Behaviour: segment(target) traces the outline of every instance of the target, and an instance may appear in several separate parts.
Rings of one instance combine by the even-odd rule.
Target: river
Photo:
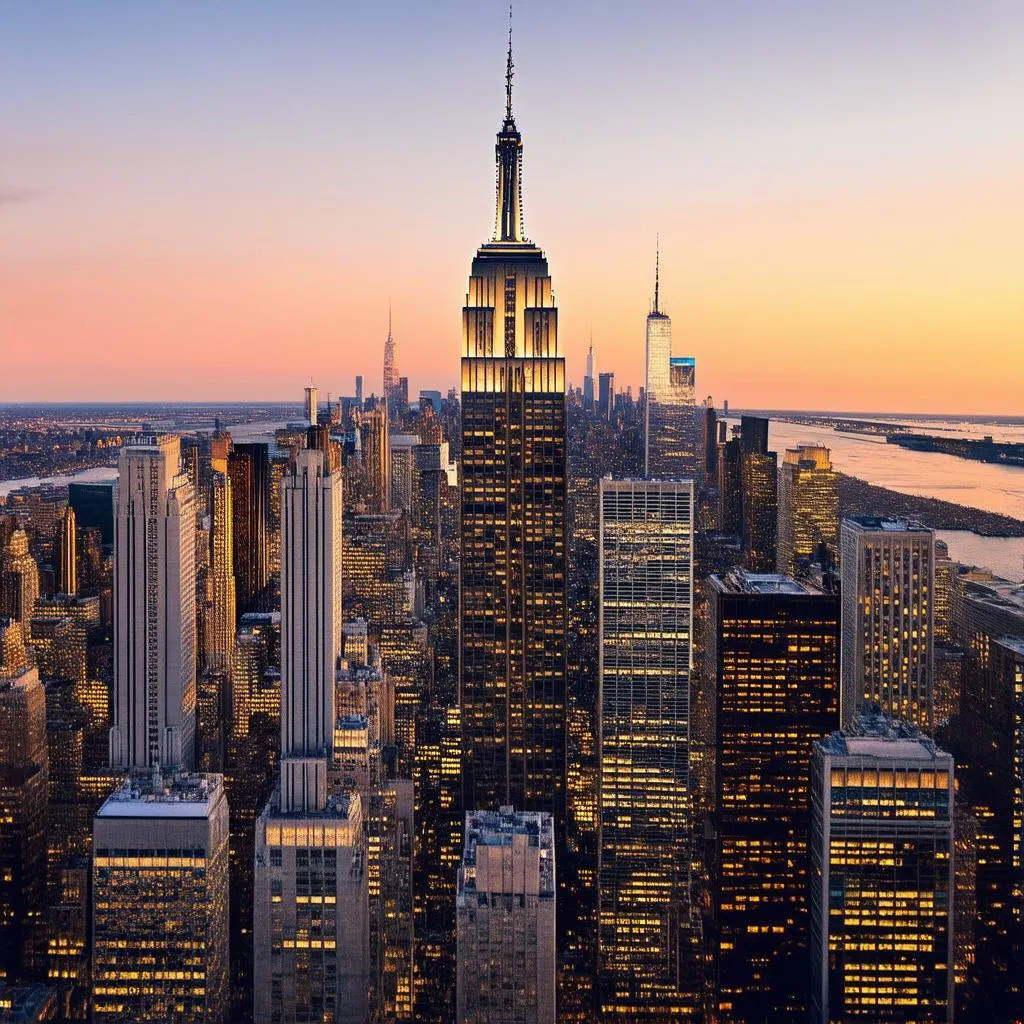
[[[877,486],[908,494],[936,498],[997,513],[1024,520],[1024,469],[976,462],[941,453],[918,452],[887,444],[883,437],[837,432],[829,427],[771,420],[769,427],[769,448],[777,452],[802,444],[823,444],[830,449],[834,469]],[[1024,538],[984,538],[968,531],[939,531],[937,535],[947,543],[952,559],[982,566],[1013,580],[1024,580]],[[1021,431],[1001,425],[958,424],[954,421],[935,422],[907,417],[894,420],[912,427],[918,432],[982,437],[987,433],[1007,439],[1018,439]],[[739,421],[731,417],[727,421],[731,425]]]

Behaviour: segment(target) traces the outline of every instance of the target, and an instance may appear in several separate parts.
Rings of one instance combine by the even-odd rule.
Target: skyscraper
[[[393,337],[391,309],[389,305],[388,318],[388,332],[384,350],[383,377],[383,397],[390,411],[393,406],[400,376],[396,345]]]
[[[211,605],[206,617],[206,669],[212,673],[230,673],[233,661],[236,615],[236,592],[233,559],[233,522],[232,487],[230,479],[225,473],[215,472],[212,477],[210,513],[210,563],[208,580],[211,594]]]
[[[69,504],[62,512],[57,539],[57,593],[76,594],[78,590],[76,519],[74,508]]]
[[[715,745],[715,788],[712,828],[711,944],[715,954],[715,1014],[719,1021],[790,1020],[806,1019],[809,764],[814,742],[839,726],[839,599],[787,577],[736,570],[707,580],[708,601],[705,684],[713,694]]]
[[[797,448],[786,450],[779,471],[777,565],[779,572],[792,575],[818,559],[823,545],[833,563],[838,559],[839,514],[838,509],[838,476],[832,468],[829,449],[819,445],[801,445]]]
[[[588,350],[586,366],[586,373],[584,377],[583,392],[583,396],[584,408],[589,412],[594,411],[595,395],[594,356],[593,349],[593,344],[591,343]]]
[[[495,811],[466,812],[463,855],[458,874],[457,907],[457,1020],[463,1024],[555,1024],[556,929],[555,858],[554,828],[550,814],[539,812],[516,812],[508,806]]]
[[[388,423],[388,406],[381,402],[363,416],[361,426],[361,444],[363,468],[367,486],[370,512],[387,513],[391,506],[390,438]]]
[[[558,352],[557,315],[547,263],[542,251],[524,236],[522,212],[522,139],[512,114],[512,62],[510,46],[506,78],[506,112],[496,143],[497,195],[494,237],[479,249],[473,261],[463,315],[462,380],[462,539],[459,659],[463,738],[464,808],[494,810],[501,805],[552,812],[559,827],[564,820],[566,627],[566,416],[564,360]]]
[[[335,719],[335,672],[341,646],[342,495],[340,474],[332,468],[328,453],[304,448],[296,453],[281,482],[282,531],[281,546],[281,752],[279,784],[256,824],[254,923],[255,1021],[263,1022],[328,1018],[340,1022],[363,1022],[367,1016],[368,954],[368,921],[362,805],[358,792],[331,792],[327,772],[333,758]]]
[[[704,469],[706,480],[717,483],[718,447],[718,420],[712,397],[708,395],[705,406],[703,429],[703,447]]]
[[[40,590],[39,573],[37,564],[29,549],[29,541],[25,530],[19,526],[12,533],[0,560],[0,612],[17,622],[22,631],[23,639],[27,642],[29,638],[29,625]]]
[[[13,980],[43,975],[45,946],[44,913],[46,904],[48,752],[46,738],[46,696],[36,668],[31,665],[19,624],[9,618],[0,616],[0,977]]]
[[[697,468],[697,445],[695,395],[695,360],[691,357],[672,357],[672,320],[660,307],[660,252],[656,258],[655,290],[652,309],[647,318],[646,333],[646,373],[644,435],[644,473],[648,478],[667,479],[694,478]]]
[[[889,719],[875,710],[858,715],[846,727],[815,744],[811,765],[810,918],[812,1024],[861,1019],[878,1022],[953,1021],[953,857],[954,759],[909,725]]]
[[[777,503],[778,474],[776,453],[768,451],[768,419],[744,415],[741,420],[740,448],[741,520],[745,565],[747,569],[756,572],[772,572],[776,565],[777,523],[778,514]]]
[[[696,1008],[696,986],[685,970],[693,961],[689,885],[689,860],[692,823],[689,795],[690,689],[692,642],[694,494],[693,481],[668,482],[600,480],[599,581],[598,888],[598,968],[602,1011],[608,1018],[621,1014],[632,1020],[639,1011],[677,1013]]]
[[[227,469],[232,491],[233,543],[233,561],[237,601],[240,613],[255,612],[269,580],[270,564],[269,540],[270,466],[268,445],[264,443],[240,443],[234,445],[228,460]]]
[[[609,422],[614,418],[614,372],[606,372],[599,375],[598,417]]]
[[[311,385],[305,388],[304,397],[304,410],[306,420],[311,427],[317,425],[318,419],[318,389]]]
[[[920,524],[905,519],[858,516],[843,519],[841,528],[842,634],[841,667],[841,720],[846,726],[865,703],[878,703],[886,714],[912,722],[927,733],[931,733],[933,717],[933,611],[934,533]]]
[[[120,452],[115,537],[115,588],[113,725],[110,734],[110,763],[117,769],[190,768],[194,762],[195,732],[195,517],[193,489],[180,469],[180,438],[173,436],[140,435],[130,439]]]
[[[110,733],[110,765],[131,772],[130,779],[101,806],[94,820],[93,901],[93,1019],[122,1022],[155,1020],[223,1021],[228,1007],[228,809],[221,776],[183,772],[194,763],[196,722],[195,643],[195,501],[192,486],[181,467],[179,437],[143,435],[130,439],[120,452],[115,529],[114,718]]]

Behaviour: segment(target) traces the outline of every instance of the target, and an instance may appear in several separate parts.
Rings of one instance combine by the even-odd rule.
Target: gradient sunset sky
[[[1024,413],[1024,4],[1017,0],[784,0],[569,3],[518,0],[515,6],[515,114],[524,138],[525,228],[550,259],[570,380],[580,383],[591,330],[599,371],[615,370],[617,383],[642,384],[644,321],[652,293],[655,234],[661,235],[663,303],[674,319],[674,354],[696,356],[698,392],[737,407]],[[457,382],[461,308],[472,252],[493,231],[494,137],[502,116],[507,7],[502,2],[408,3],[6,0],[0,25],[0,401],[297,399],[311,377],[323,392],[351,394],[356,372],[378,391],[390,300],[400,365],[413,393]]]

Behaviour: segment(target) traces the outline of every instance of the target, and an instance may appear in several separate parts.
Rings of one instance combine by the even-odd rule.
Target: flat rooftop
[[[109,796],[98,812],[98,817],[111,818],[119,817],[204,818],[208,816],[209,809],[223,791],[223,776],[218,774],[189,773],[164,776],[156,782],[147,777],[132,778]]]
[[[904,517],[884,517],[867,515],[843,516],[843,523],[849,523],[859,528],[863,532],[886,532],[890,533],[903,532],[917,532],[932,533],[931,529],[918,521]]]
[[[821,748],[831,756],[865,758],[882,760],[919,761],[952,760],[951,755],[937,747],[933,740],[924,735],[911,723],[891,718],[876,709],[868,709],[857,716],[848,729],[834,732],[820,741]]]
[[[820,595],[822,591],[810,584],[780,573],[755,573],[740,569],[734,569],[722,575],[715,574],[712,578],[716,581],[718,588],[727,593],[739,593],[761,595]]]

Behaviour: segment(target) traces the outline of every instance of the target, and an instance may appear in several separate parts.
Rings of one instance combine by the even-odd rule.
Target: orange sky
[[[599,371],[614,369],[618,384],[642,383],[644,319],[650,300],[655,232],[662,236],[662,301],[674,319],[675,354],[696,356],[698,391],[738,407],[1020,413],[1024,404],[1024,135],[1019,107],[1024,16],[1010,4],[945,5],[925,29],[910,13],[894,22],[881,3],[822,13],[794,0],[772,21],[712,14],[690,5],[641,6],[583,26],[536,3],[517,8],[517,119],[524,136],[526,230],[549,255],[570,379],[579,385],[591,330]],[[409,6],[404,22],[362,12],[357,23],[314,3],[286,24],[260,3],[261,15],[224,36],[168,7],[108,23],[69,24],[56,41],[47,35],[44,9],[14,26],[15,60],[0,60],[0,92],[16,96],[0,147],[0,401],[297,399],[311,376],[323,392],[350,393],[356,372],[379,389],[388,302],[392,302],[400,365],[412,388],[449,387],[457,378],[461,308],[471,256],[493,224],[493,138],[501,113],[502,34],[491,10],[449,3],[429,12]],[[656,8],[665,25],[655,40],[634,24]],[[99,4],[76,18],[100,18],[118,5]]]

